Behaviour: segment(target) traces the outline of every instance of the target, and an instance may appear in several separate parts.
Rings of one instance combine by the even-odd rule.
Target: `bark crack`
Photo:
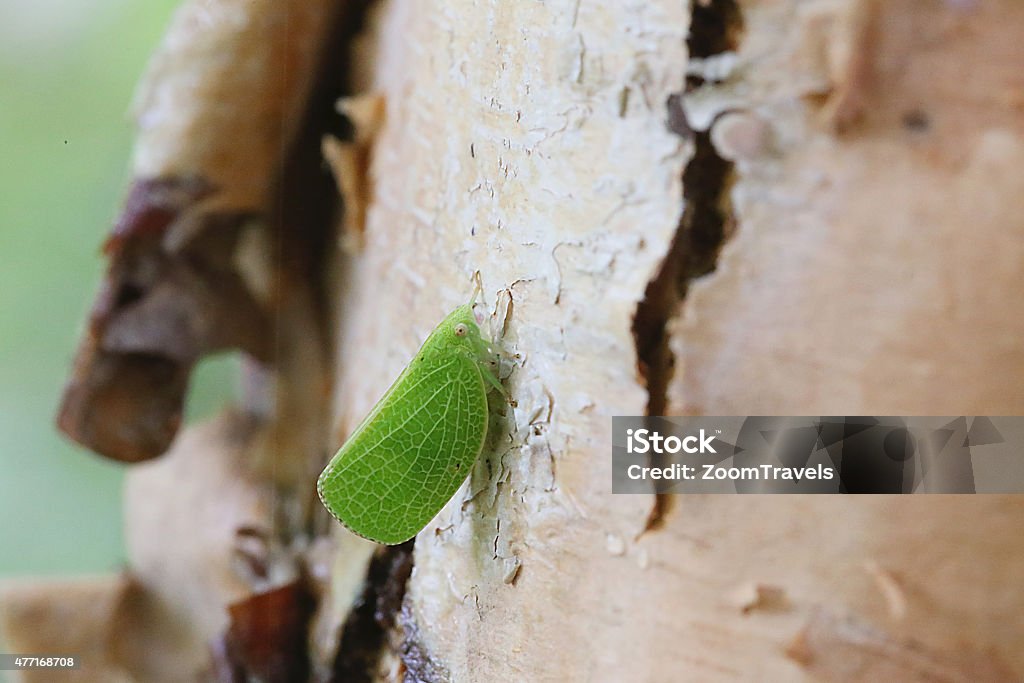
[[[331,680],[349,682],[374,681],[378,664],[386,649],[398,650],[398,643],[389,643],[389,634],[394,628],[404,600],[407,583],[412,571],[414,539],[403,544],[379,549],[370,563],[363,591],[345,622],[340,643],[334,662]]]
[[[685,94],[704,83],[688,78],[685,93],[671,96],[667,103],[669,129],[693,142],[693,155],[683,171],[683,210],[675,233],[659,269],[646,288],[644,297],[637,305],[632,328],[638,359],[638,371],[648,390],[647,417],[663,415],[668,407],[667,389],[674,372],[675,358],[669,345],[669,323],[680,311],[692,281],[714,271],[722,244],[733,233],[734,219],[729,193],[734,173],[734,164],[719,155],[711,140],[710,130],[696,132],[688,125],[682,105]],[[735,49],[742,24],[740,10],[735,0],[693,0],[691,7],[691,26],[687,44],[690,57],[701,58]],[[669,494],[657,494],[644,531],[660,528],[670,503]]]

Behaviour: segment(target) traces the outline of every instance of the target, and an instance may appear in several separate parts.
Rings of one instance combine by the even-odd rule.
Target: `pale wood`
[[[647,396],[637,373],[631,318],[667,248],[683,208],[680,176],[693,148],[666,130],[666,98],[683,87],[687,15],[684,3],[446,3],[393,3],[381,11],[371,86],[387,97],[387,118],[374,150],[364,252],[348,261],[339,360],[339,439],[365,413],[440,315],[464,299],[473,269],[482,270],[488,302],[506,328],[505,347],[518,358],[509,383],[515,399],[502,449],[479,466],[467,487],[418,539],[408,600],[417,642],[452,680],[799,680],[834,676],[853,654],[808,663],[798,649],[801,629],[819,614],[842,616],[891,643],[892,661],[874,674],[999,680],[1024,670],[1024,552],[1018,532],[1024,508],[1015,497],[675,498],[659,528],[644,532],[653,499],[610,495],[610,415],[644,413]],[[719,111],[739,109],[713,136],[721,154],[738,162],[731,196],[738,225],[715,273],[695,283],[671,334],[678,365],[669,393],[670,410],[713,414],[1014,413],[1024,407],[1021,302],[1006,293],[1019,286],[1024,250],[1015,198],[1021,195],[1020,45],[1011,39],[1024,25],[1016,4],[934,3],[918,18],[915,3],[896,3],[882,16],[876,2],[741,2],[745,31],[723,85],[699,90],[687,104],[691,126],[705,131]],[[752,582],[783,598],[778,609],[737,606],[734,595]],[[931,128],[917,134],[902,120],[922,108]]]

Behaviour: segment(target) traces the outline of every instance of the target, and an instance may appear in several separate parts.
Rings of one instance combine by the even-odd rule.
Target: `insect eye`
[[[454,327],[454,331],[455,335],[459,337],[465,337],[468,331],[467,325],[460,323]]]

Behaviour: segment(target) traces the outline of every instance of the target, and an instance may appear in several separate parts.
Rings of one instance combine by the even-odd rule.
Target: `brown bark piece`
[[[206,353],[236,347],[264,361],[271,360],[271,335],[268,310],[269,274],[246,271],[242,246],[247,232],[268,229],[263,217],[306,106],[309,93],[338,6],[331,2],[269,2],[191,0],[179,8],[137,94],[134,110],[138,131],[132,168],[133,183],[122,214],[105,246],[110,265],[79,350],[58,417],[59,428],[71,438],[108,457],[133,462],[158,456],[168,448],[180,423],[185,390],[194,363]]]
[[[309,674],[309,661],[306,643],[306,628],[314,606],[312,599],[300,580],[279,587],[259,593],[228,606],[230,624],[223,638],[215,647],[215,658],[218,680],[224,683],[244,682],[249,680],[278,681],[305,681]]]

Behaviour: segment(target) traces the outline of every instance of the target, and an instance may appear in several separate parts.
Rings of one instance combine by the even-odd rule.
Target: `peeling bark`
[[[542,3],[354,3],[332,27],[309,14],[327,6],[219,5],[260,16],[247,26],[281,26],[271,17],[289,14],[304,84],[259,117],[275,142],[251,150],[194,127],[197,113],[222,100],[242,109],[272,98],[229,81],[167,109],[168,138],[142,130],[141,178],[107,247],[113,263],[66,398],[61,427],[93,447],[130,461],[161,453],[175,433],[190,365],[212,348],[243,348],[252,358],[244,407],[184,432],[164,459],[132,469],[128,482],[129,574],[94,584],[8,587],[1,624],[19,646],[58,647],[59,600],[90,606],[62,637],[96,656],[98,675],[160,681],[182,671],[334,680],[1012,680],[1024,674],[1022,503],[1013,496],[611,496],[610,416],[649,414],[1004,414],[1024,411],[1024,311],[1014,297],[1024,265],[1015,199],[1024,192],[1024,84],[1019,76],[1024,10],[1017,2],[814,0],[593,3],[562,0]],[[443,314],[466,299],[477,269],[511,401],[495,412],[489,444],[463,488],[411,545],[383,551],[347,532],[310,504],[317,470],[375,403]],[[218,42],[172,29],[166,49],[206,61]],[[188,81],[158,58],[153,77],[174,91]],[[240,55],[256,52],[252,34],[231,23]],[[334,231],[336,191],[347,211]],[[167,140],[197,143],[179,157]],[[316,45],[330,46],[317,69]]]
[[[288,196],[295,156],[302,151],[301,134],[324,46],[340,13],[333,2],[206,2],[193,0],[180,7],[138,90],[134,110],[138,131],[132,168],[133,185],[104,250],[110,262],[59,411],[58,426],[67,436],[108,457],[133,463],[165,453],[180,424],[189,374],[200,357],[224,349],[238,349],[267,364],[276,361],[282,353],[274,346],[276,306],[289,299],[273,269],[299,265],[305,275],[310,264],[287,258],[308,241],[293,228],[304,216],[290,216],[286,224],[275,228],[275,196]],[[290,237],[282,254],[275,252],[273,236],[288,228]],[[303,206],[318,206],[310,188],[303,188]]]

